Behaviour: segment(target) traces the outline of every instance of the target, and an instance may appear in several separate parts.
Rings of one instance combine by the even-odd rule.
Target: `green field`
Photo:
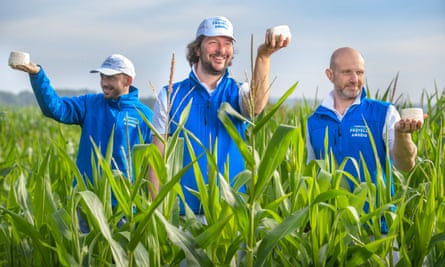
[[[196,193],[201,199],[207,219],[206,225],[192,214],[182,217],[178,216],[177,195],[182,196],[178,183],[181,172],[181,146],[188,145],[189,137],[181,140],[175,135],[168,140],[165,158],[151,145],[137,147],[130,159],[135,183],[111,171],[109,154],[101,156],[97,163],[100,167],[94,178],[94,186],[81,184],[72,188],[73,177],[80,177],[74,161],[80,129],[76,126],[63,125],[43,117],[37,107],[21,108],[0,108],[0,266],[177,266],[186,258],[189,266],[394,266],[393,256],[399,254],[398,266],[445,266],[445,98],[444,93],[426,94],[418,101],[429,115],[422,130],[412,136],[419,149],[416,167],[409,173],[393,170],[395,185],[395,195],[391,196],[387,185],[380,181],[377,187],[368,181],[359,184],[354,192],[349,192],[342,187],[346,179],[341,166],[330,159],[306,164],[305,139],[306,118],[315,108],[314,104],[303,101],[293,106],[281,105],[296,87],[292,86],[282,99],[267,108],[263,115],[250,121],[246,142],[237,141],[248,168],[238,176],[234,188],[229,187],[226,178],[214,172],[216,161],[209,152],[210,166],[209,183],[205,186],[201,175],[197,175],[199,189]],[[162,185],[159,195],[152,202],[148,197],[148,186],[146,172],[148,164],[152,165],[162,177]],[[77,230],[77,210],[83,210],[92,228],[91,233],[83,234]],[[218,116],[237,140],[237,136],[230,126],[230,108],[224,107]],[[389,234],[381,235],[379,225],[381,216],[385,217],[389,227]],[[374,98],[391,101],[391,94],[389,90],[381,95],[375,93]],[[119,204],[116,210],[111,209],[111,187]],[[362,206],[366,199],[370,200],[370,213],[363,213]],[[122,216],[127,217],[127,223],[121,227],[115,226]],[[244,184],[248,187],[245,194],[238,193],[236,188]],[[395,102],[398,108],[412,104]]]

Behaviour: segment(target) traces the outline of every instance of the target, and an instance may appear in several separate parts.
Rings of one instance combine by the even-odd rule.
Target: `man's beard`
[[[220,75],[224,74],[225,71],[227,67],[227,65],[225,65],[225,66],[222,70],[218,70],[213,67],[211,62],[209,61],[203,61],[202,64],[203,70],[207,73],[213,75]]]
[[[212,64],[212,61],[210,60],[205,59],[201,58],[201,63],[203,70],[204,71],[209,74],[214,75],[223,75],[228,67],[229,66],[231,65],[231,58],[230,61],[225,61],[224,68],[220,70],[215,69]],[[219,57],[221,56],[219,53],[211,56]],[[227,59],[227,57],[224,58]],[[202,52],[201,54],[203,54]]]

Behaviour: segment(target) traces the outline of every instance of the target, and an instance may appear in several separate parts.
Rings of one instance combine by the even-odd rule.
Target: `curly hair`
[[[186,57],[188,61],[190,66],[199,62],[199,57],[196,52],[200,47],[202,42],[205,37],[205,36],[202,35],[198,37],[193,41],[187,45],[187,52]]]

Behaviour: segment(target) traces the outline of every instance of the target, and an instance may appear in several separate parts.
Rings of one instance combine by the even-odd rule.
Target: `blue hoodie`
[[[117,164],[118,169],[125,175],[127,174],[128,145],[132,148],[134,144],[151,142],[151,131],[139,113],[140,111],[150,122],[152,119],[152,111],[145,105],[138,100],[138,89],[131,85],[129,94],[123,95],[117,100],[110,99],[106,99],[102,93],[96,94],[88,94],[76,97],[59,97],[52,86],[42,67],[40,72],[34,75],[30,75],[31,84],[38,103],[44,115],[62,123],[80,125],[82,129],[76,163],[80,171],[85,177],[92,178],[92,169],[91,156],[94,152],[91,140],[100,148],[102,154],[105,155],[110,136],[114,126],[113,153],[113,157]],[[117,204],[113,198],[113,205]]]

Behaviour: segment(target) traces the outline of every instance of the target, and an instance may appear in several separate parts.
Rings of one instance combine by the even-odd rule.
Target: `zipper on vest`
[[[338,141],[340,141],[342,134],[341,130],[341,126],[339,125],[338,124],[337,131],[337,135],[334,135],[334,145],[337,145],[337,138],[338,136]]]
[[[207,125],[207,115],[209,114],[210,102],[211,101],[207,100],[207,104],[206,107],[207,105],[206,109],[207,109],[204,115],[204,125]]]

